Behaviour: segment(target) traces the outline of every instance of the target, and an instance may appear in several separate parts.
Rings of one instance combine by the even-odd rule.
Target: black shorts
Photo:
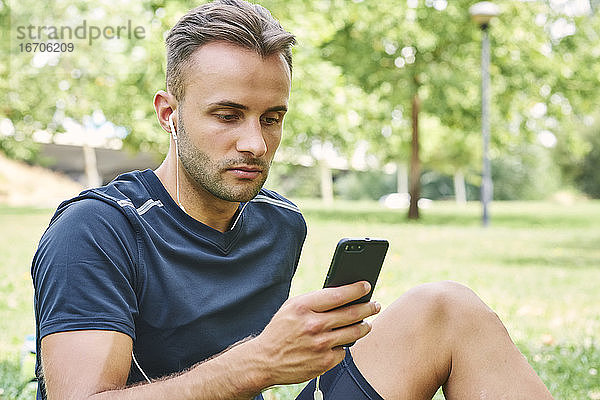
[[[319,385],[325,400],[383,400],[383,398],[376,392],[359,371],[355,364],[348,348],[346,348],[346,356],[342,362],[321,376]],[[315,390],[315,379],[313,379],[303,390],[295,400],[313,400],[313,394]]]

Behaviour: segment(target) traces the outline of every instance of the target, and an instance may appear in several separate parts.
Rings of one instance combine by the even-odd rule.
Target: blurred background
[[[319,288],[335,242],[342,236],[385,236],[393,239],[379,294],[385,304],[412,285],[431,280],[454,279],[468,284],[499,312],[516,341],[558,398],[600,399],[599,366],[600,295],[600,191],[600,0],[503,0],[496,3],[498,13],[483,29],[469,15],[473,0],[258,0],[299,40],[294,52],[293,87],[283,140],[266,186],[294,199],[303,209],[309,225],[309,236],[293,292]],[[0,398],[32,398],[27,385],[32,369],[24,340],[33,329],[29,262],[55,205],[85,188],[100,185],[131,169],[156,168],[166,152],[169,138],[156,122],[151,100],[164,86],[164,38],[171,25],[202,1],[128,0],[72,1],[0,0],[1,41],[0,93]],[[489,71],[489,151],[485,154],[491,165],[492,195],[489,229],[481,228],[481,192],[483,169],[481,81]],[[490,66],[483,72],[481,55],[484,35],[489,38]],[[292,398],[296,387],[269,391],[270,398]]]
[[[451,199],[461,202],[479,199],[481,180],[481,31],[467,11],[474,1],[418,0],[361,1],[311,0],[279,1],[261,1],[297,38],[291,112],[286,119],[285,134],[271,183],[288,196],[352,199],[377,199],[388,193],[409,193],[409,175],[418,161],[422,197],[434,200]],[[151,100],[155,92],[164,88],[164,35],[186,10],[200,3],[186,1],[24,1],[0,2],[3,31],[3,59],[0,76],[3,100],[0,109],[0,149],[5,157],[62,171],[85,186],[108,182],[121,171],[156,166],[168,147],[168,138],[156,123]],[[596,167],[600,154],[600,62],[600,13],[596,12],[597,1],[580,0],[514,1],[499,2],[500,14],[490,22],[491,58],[491,137],[490,150],[495,200],[545,199],[559,193],[600,198],[600,169]],[[413,112],[418,120],[418,160],[411,160],[413,139]],[[62,51],[33,50],[33,43],[50,43],[63,46]]]

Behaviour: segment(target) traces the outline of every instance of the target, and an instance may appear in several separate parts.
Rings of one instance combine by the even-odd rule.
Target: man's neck
[[[225,232],[230,228],[232,221],[239,206],[239,202],[231,202],[216,198],[215,196],[193,183],[180,164],[179,167],[179,200],[180,200],[185,212],[193,218],[212,228],[221,232]],[[177,190],[176,173],[177,163],[173,161],[168,157],[155,171],[157,176],[167,191],[176,203],[178,203],[177,194]]]

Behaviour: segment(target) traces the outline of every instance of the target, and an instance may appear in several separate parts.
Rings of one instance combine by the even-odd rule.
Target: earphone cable
[[[320,376],[317,376],[315,382],[315,390],[313,396],[314,400],[323,400],[324,398],[324,396],[322,392],[319,387],[320,380]]]
[[[133,351],[131,352],[134,363],[143,376],[147,382],[148,383],[153,383],[143,370],[139,364],[137,360]]]
[[[179,158],[178,145],[178,141],[179,140],[175,139],[175,148],[177,156],[176,159],[176,199],[178,204],[183,211],[187,213],[185,209],[180,200],[179,179]]]

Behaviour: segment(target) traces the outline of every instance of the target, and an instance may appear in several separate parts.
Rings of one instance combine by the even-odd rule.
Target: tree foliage
[[[574,166],[570,168],[574,174],[574,179],[578,186],[586,194],[594,198],[600,198],[600,120],[587,130],[584,135],[586,145],[585,156]]]
[[[286,120],[282,159],[297,163],[300,154],[316,157],[314,145],[327,146],[350,161],[360,148],[369,168],[379,168],[388,162],[405,163],[409,156],[411,99],[417,94],[421,100],[421,158],[425,168],[448,174],[462,170],[470,182],[478,185],[480,169],[480,31],[467,15],[471,0],[352,0],[261,0],[297,37],[291,109]],[[45,2],[0,0],[0,16],[2,27],[0,89],[4,97],[0,109],[0,149],[18,158],[35,159],[34,132],[43,131],[53,134],[65,131],[65,121],[73,120],[83,124],[86,117],[99,110],[113,123],[126,129],[125,144],[133,150],[164,153],[169,139],[156,123],[151,100],[156,91],[164,88],[164,35],[182,14],[197,3],[165,0],[77,2],[52,0]],[[524,156],[515,162],[531,165],[530,153],[512,151],[537,144],[540,134],[557,138],[551,157],[567,179],[575,181],[583,162],[590,154],[591,140],[584,130],[595,123],[594,112],[600,101],[600,46],[600,12],[573,15],[564,7],[572,2],[528,2],[512,0],[501,3],[502,15],[493,21],[490,31],[492,43],[492,158],[501,168],[504,157]],[[102,27],[131,24],[144,28],[144,38],[108,39],[73,39],[75,51],[56,53],[26,53],[17,47],[26,41],[17,37],[18,26],[79,26],[85,20],[90,25]],[[546,162],[543,148],[539,153],[538,164]]]

